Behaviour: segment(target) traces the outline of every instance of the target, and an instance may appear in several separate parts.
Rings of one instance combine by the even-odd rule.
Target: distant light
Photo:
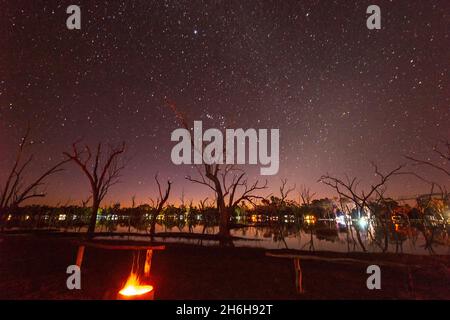
[[[361,217],[358,222],[360,227],[362,228],[366,228],[368,224],[368,222],[367,217]]]
[[[305,218],[304,217],[306,223],[309,224],[315,224],[316,220],[316,217],[313,215],[306,215]]]
[[[193,31],[196,36],[198,34],[198,30],[194,29],[196,30]]]
[[[346,225],[345,218],[342,214],[341,216],[336,217],[336,220],[339,225],[344,225],[344,226]]]

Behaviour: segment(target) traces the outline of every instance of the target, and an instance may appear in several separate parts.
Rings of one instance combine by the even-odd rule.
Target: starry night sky
[[[316,182],[322,173],[356,175],[369,184],[374,176],[369,162],[374,161],[385,171],[405,162],[404,155],[429,157],[431,145],[438,138],[450,139],[450,49],[450,4],[448,0],[438,1],[186,1],[40,1],[19,0],[0,2],[0,178],[4,177],[20,138],[29,122],[32,126],[33,150],[37,158],[30,176],[62,158],[62,154],[79,137],[89,144],[126,142],[129,162],[119,185],[114,187],[104,204],[119,201],[126,205],[135,194],[139,204],[155,193],[154,174],[158,171],[161,180],[168,178],[175,182],[171,202],[177,202],[184,190],[186,200],[210,196],[208,188],[185,181],[185,174],[196,174],[190,166],[174,166],[170,160],[171,143],[169,134],[179,126],[173,114],[165,105],[165,99],[173,100],[190,121],[203,120],[204,126],[226,128],[280,128],[280,170],[278,175],[269,178],[270,189],[265,193],[276,192],[280,178],[287,177],[292,184],[307,185],[320,196],[333,195],[332,191]],[[89,195],[88,181],[74,165],[68,165],[65,172],[49,180],[47,203],[77,202]],[[429,190],[414,178],[401,177],[392,182],[389,190],[392,195],[407,195]],[[66,7],[71,4],[81,5],[82,30],[66,29]],[[366,7],[372,4],[381,6],[382,30],[366,29]],[[423,170],[424,175],[441,183],[446,183],[436,172]],[[258,178],[259,165],[247,168],[251,180]]]

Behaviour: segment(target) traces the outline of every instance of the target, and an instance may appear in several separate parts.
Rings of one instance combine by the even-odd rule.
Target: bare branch
[[[281,179],[280,194],[281,198],[280,200],[281,204],[284,204],[286,200],[290,193],[296,189],[296,185],[294,183],[294,186],[290,188],[289,189],[288,187],[286,191],[286,187],[288,181],[286,177],[285,179]]]
[[[434,145],[432,149],[434,153],[438,155],[439,158],[445,161],[450,165],[450,141],[441,141],[435,145]],[[423,165],[428,166],[446,174],[446,175],[450,177],[450,168],[446,168],[443,166],[433,162],[429,159],[425,160],[416,158],[411,156],[405,156],[405,158],[411,161],[416,165]]]
[[[102,144],[98,142],[95,154],[94,159],[92,164],[92,153],[88,145],[85,146],[84,150],[79,150],[77,145],[78,141],[72,144],[72,153],[66,152],[62,153],[67,157],[67,161],[73,161],[78,166],[88,179],[90,183],[93,203],[92,207],[93,211],[90,222],[88,232],[92,234],[95,230],[96,218],[99,206],[111,187],[119,183],[120,173],[124,169],[124,165],[119,164],[118,160],[119,156],[123,154],[125,150],[125,145],[124,141],[117,149],[110,146],[110,152],[106,157],[104,163],[102,160]]]
[[[20,142],[15,160],[4,185],[1,189],[2,191],[0,195],[0,215],[4,208],[12,207],[16,207],[26,200],[33,198],[46,196],[45,192],[38,192],[37,189],[45,184],[45,180],[50,176],[63,170],[61,168],[68,160],[64,160],[59,162],[30,182],[25,183],[24,174],[26,170],[31,164],[34,159],[33,155],[30,155],[22,164],[22,161],[31,131],[30,126],[28,126],[24,136]]]

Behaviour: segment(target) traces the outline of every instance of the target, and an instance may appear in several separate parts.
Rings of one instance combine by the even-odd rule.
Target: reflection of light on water
[[[284,239],[289,249],[305,250],[304,245],[313,238],[315,251],[324,251],[345,252],[349,252],[349,240],[351,248],[350,251],[362,251],[359,246],[353,247],[351,234],[344,231],[338,232],[337,237],[334,242],[316,236],[315,231],[311,235],[311,230],[297,229],[285,235]],[[232,229],[230,232],[232,236],[243,238],[243,240],[236,240],[232,243],[237,247],[253,247],[265,249],[284,249],[285,245],[283,241],[274,239],[274,233],[279,233],[279,230],[272,228],[251,226],[246,228]],[[202,225],[197,225],[190,228],[186,225],[180,228],[176,227],[171,228],[157,225],[156,232],[178,233],[183,232],[201,235],[201,234],[210,235],[218,233],[218,227],[208,227],[205,232]],[[403,243],[403,253],[429,255],[428,251],[424,249],[425,240],[422,233],[417,233],[414,242],[408,236]],[[214,246],[218,245],[218,240],[202,240],[198,238],[168,237],[159,237],[156,235],[155,242],[174,243],[178,243],[207,246]],[[370,233],[373,237],[376,233],[374,224],[367,219],[367,226],[361,234],[361,237],[368,252],[380,252],[380,247],[372,240],[368,233]],[[144,241],[148,241],[148,234],[142,232],[142,235],[132,236],[95,237],[98,239],[108,239]],[[436,254],[450,255],[450,246],[444,245],[434,244],[433,248]],[[397,244],[389,242],[388,247],[388,252],[395,252]],[[342,221],[345,227],[345,216],[336,217],[336,222]],[[129,227],[118,227],[117,232],[127,232]],[[335,223],[331,221],[330,229],[335,228]],[[320,220],[315,223],[320,226],[322,222]],[[349,228],[354,230],[349,221]],[[355,226],[360,223],[357,219]]]
[[[361,217],[358,222],[359,226],[364,229],[366,229],[368,225],[368,221],[367,217]]]

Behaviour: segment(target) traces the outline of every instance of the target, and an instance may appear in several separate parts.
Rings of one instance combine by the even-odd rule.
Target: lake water
[[[319,221],[313,225],[299,226],[292,225],[278,226],[248,226],[230,230],[231,235],[240,238],[233,241],[233,245],[239,247],[253,247],[271,249],[293,249],[311,251],[356,252],[362,252],[362,248],[357,238],[355,228],[351,227],[348,231],[334,222],[326,221]],[[427,229],[411,227],[395,228],[389,233],[387,251],[393,253],[418,254],[422,255],[435,254],[450,255],[450,240],[448,234],[447,226],[434,228],[433,234]],[[175,233],[206,234],[215,234],[219,231],[217,225],[205,228],[201,225],[188,227],[187,225],[179,226],[156,224],[156,232],[165,235],[163,237],[156,235],[154,240],[169,243],[182,243],[207,245],[218,245],[216,240],[202,240],[195,238],[177,237]],[[360,229],[361,241],[368,252],[382,252],[386,241],[384,234],[369,225],[364,229]],[[148,234],[143,233],[142,236],[137,235],[122,237],[114,236],[112,238],[128,240],[149,240]],[[114,232],[128,232],[128,227],[118,227]],[[427,245],[425,234],[429,240]],[[132,227],[131,231],[135,232]]]

